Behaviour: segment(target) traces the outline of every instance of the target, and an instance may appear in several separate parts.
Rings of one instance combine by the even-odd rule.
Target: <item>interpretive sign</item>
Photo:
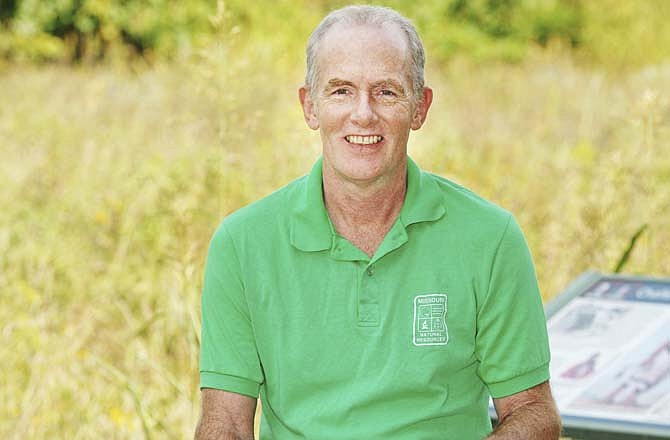
[[[638,435],[629,438],[670,438],[670,280],[662,279],[610,275],[588,272],[579,278],[547,305],[547,323],[552,354],[551,369],[552,389],[566,429],[577,428],[582,432],[623,433]],[[608,435],[597,438],[614,438]]]

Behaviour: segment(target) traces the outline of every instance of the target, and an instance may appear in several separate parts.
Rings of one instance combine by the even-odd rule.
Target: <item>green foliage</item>
[[[21,0],[13,9],[7,28],[11,41],[8,46],[0,47],[0,55],[15,59],[25,57],[36,60],[50,60],[59,59],[77,61],[87,60],[92,61],[108,57],[136,55],[147,57],[171,58],[180,53],[189,52],[195,44],[214,32],[210,19],[215,13],[215,7],[209,1],[147,0]]]
[[[0,24],[6,23],[9,19],[13,18],[16,12],[17,6],[17,0],[0,0]]]
[[[433,56],[444,60],[460,54],[479,60],[489,60],[493,59],[516,61],[522,60],[531,44],[545,46],[554,41],[563,42],[565,46],[574,47],[579,45],[582,30],[580,9],[578,1],[564,0],[556,0],[539,2],[528,0],[452,0],[448,2],[432,1],[429,8],[417,12],[417,22],[420,28],[428,30],[424,34],[429,46],[435,50]]]
[[[578,44],[581,30],[580,7],[578,0],[556,0],[539,2],[527,0],[452,0],[449,9],[449,15],[453,18],[473,25],[491,38],[509,38],[522,41],[529,40],[545,46],[552,39],[565,40],[574,46]]]
[[[351,3],[343,0],[216,0],[0,0],[0,59],[45,61],[58,60],[69,62],[143,58],[150,61],[186,57],[224,41],[230,46],[234,43],[239,50],[262,47],[278,55],[288,67],[303,62],[304,44],[311,30],[328,11]],[[597,2],[582,0],[426,0],[419,2],[404,0],[382,0],[376,3],[398,9],[416,23],[427,46],[431,59],[439,63],[461,56],[477,60],[521,61],[535,48],[561,48],[575,52],[581,59],[620,66],[660,62],[670,57],[670,29],[663,20],[670,14],[670,3],[665,0],[643,0],[632,2],[617,0],[601,0]]]

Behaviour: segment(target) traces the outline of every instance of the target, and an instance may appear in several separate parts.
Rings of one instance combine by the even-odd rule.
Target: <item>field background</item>
[[[156,439],[191,438],[198,415],[199,291],[208,240],[223,216],[307,172],[319,153],[319,138],[305,126],[296,96],[303,77],[303,46],[322,14],[344,2],[324,1],[181,1],[0,1],[0,5],[0,364],[0,437],[10,439]],[[381,2],[398,8],[417,23],[428,50],[427,82],[436,93],[426,126],[411,136],[410,153],[423,168],[451,178],[515,213],[529,240],[545,301],[560,292],[572,278],[589,269],[670,277],[670,26],[670,2],[663,0],[467,1]]]

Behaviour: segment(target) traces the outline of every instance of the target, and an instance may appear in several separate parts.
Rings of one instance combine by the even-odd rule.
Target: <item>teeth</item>
[[[346,136],[346,140],[351,143],[366,145],[380,142],[383,139],[382,136]]]

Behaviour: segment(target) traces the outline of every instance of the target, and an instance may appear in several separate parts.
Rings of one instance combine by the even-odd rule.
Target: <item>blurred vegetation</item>
[[[199,293],[208,240],[219,221],[227,214],[305,173],[319,154],[319,136],[306,128],[295,96],[303,68],[281,77],[260,51],[231,56],[223,49],[192,62],[166,65],[134,74],[110,69],[18,68],[0,74],[0,157],[0,343],[0,437],[10,439],[75,438],[190,439],[198,416]],[[485,69],[464,60],[428,74],[436,96],[425,127],[412,134],[410,154],[425,168],[463,184],[515,213],[529,240],[545,300],[551,298],[585,269],[612,270],[642,226],[648,226],[628,257],[624,272],[670,276],[670,100],[670,66],[648,67],[635,73],[614,75],[580,68],[567,58],[538,58],[514,65],[492,64]]]
[[[214,13],[210,1],[147,0],[8,0],[2,0],[0,10],[3,26],[3,43],[0,47],[0,53],[11,59],[78,61],[98,61],[106,57],[144,56],[148,58],[173,56],[203,42],[203,38],[211,33],[210,18]]]
[[[302,56],[305,40],[324,12],[344,2],[295,0],[243,1],[100,0],[0,1],[0,51],[5,63],[0,73],[0,358],[0,439],[77,438],[190,439],[198,416],[199,291],[208,241],[220,218],[305,173],[320,153],[319,137],[305,126],[295,93],[304,76]],[[618,1],[424,1],[419,6],[398,0],[383,2],[403,11],[419,25],[429,53],[427,80],[436,93],[426,126],[411,136],[410,153],[424,168],[457,181],[515,213],[530,243],[544,297],[549,300],[585,269],[612,270],[624,261],[623,272],[670,276],[670,70],[668,54],[670,3],[664,0]],[[125,69],[125,63],[138,61],[150,68]]]
[[[241,34],[245,44],[261,42],[281,48],[290,63],[299,62],[305,39],[318,20],[328,11],[348,3],[335,0],[260,0],[252,2],[239,0],[0,0],[0,59],[38,62],[49,61],[94,63],[103,60],[127,61],[138,57],[150,62],[191,56],[199,50]],[[616,0],[426,0],[419,3],[402,0],[386,0],[377,3],[397,8],[415,21],[434,60],[444,62],[464,53],[469,59],[519,61],[527,55],[529,49],[558,46],[578,53],[586,60],[622,66],[658,62],[670,54],[670,31],[663,18],[670,16],[670,2],[663,0],[620,1]]]

